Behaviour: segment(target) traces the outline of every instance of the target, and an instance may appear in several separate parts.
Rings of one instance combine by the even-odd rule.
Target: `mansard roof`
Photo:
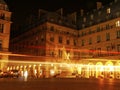
[[[115,18],[120,17],[120,5],[119,7],[120,3],[120,0],[115,0],[115,1],[108,4],[104,6],[103,6],[99,9],[95,9],[87,13],[82,16],[79,16],[78,23],[77,24],[80,30],[81,29],[87,27],[94,26],[92,25],[98,24],[102,22],[104,22]],[[110,9],[110,13],[107,13],[107,9]]]

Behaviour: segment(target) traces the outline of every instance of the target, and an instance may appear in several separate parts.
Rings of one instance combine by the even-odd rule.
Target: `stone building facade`
[[[8,8],[7,4],[2,0],[0,0],[0,69],[3,69],[6,64],[8,60],[8,55],[10,54],[9,49],[9,43],[10,33],[11,19],[11,13]]]
[[[119,78],[120,76],[120,71],[119,73],[120,65],[120,7],[119,9],[120,1],[118,0],[113,0],[115,1],[103,7],[101,2],[97,2],[97,9],[91,10],[90,12],[86,13],[82,10],[78,12],[73,13],[66,16],[63,15],[63,9],[60,9],[54,12],[45,11],[40,9],[38,15],[39,16],[32,16],[29,18],[27,23],[25,23],[23,27],[19,28],[15,34],[14,38],[12,39],[10,44],[11,46],[11,51],[16,54],[23,54],[27,56],[18,56],[10,57],[15,60],[19,60],[19,62],[16,67],[14,64],[10,64],[17,68],[20,68],[19,64],[20,65],[25,69],[29,68],[29,64],[33,66],[35,71],[36,71],[40,72],[40,68],[45,71],[51,71],[51,67],[53,71],[60,70],[59,68],[61,67],[61,63],[74,63],[81,64],[78,66],[75,65],[73,69],[70,71],[77,71],[81,76],[89,78],[90,77],[108,77]],[[44,63],[41,62],[51,62],[50,64],[46,63],[49,64],[44,68],[43,67]],[[23,61],[27,62],[25,64],[24,62],[25,68],[23,65]],[[49,73],[46,74],[49,78]],[[37,64],[37,66],[35,65],[33,64]]]

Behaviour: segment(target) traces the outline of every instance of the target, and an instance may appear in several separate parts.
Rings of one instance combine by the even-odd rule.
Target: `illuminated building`
[[[31,19],[27,19],[30,20],[21,28],[19,30],[12,40],[10,46],[11,44],[11,50],[12,52],[21,54],[30,55],[29,57],[19,57],[17,56],[11,57],[12,59],[25,60],[44,62],[56,62],[61,63],[59,62],[68,63],[78,63],[81,65],[74,66],[74,71],[76,67],[79,73],[80,74],[87,78],[92,77],[110,77],[114,78],[120,77],[119,73],[120,66],[119,68],[120,62],[120,14],[120,10],[119,6],[120,2],[119,0],[115,0],[115,1],[103,7],[101,2],[97,2],[97,9],[91,11],[86,14],[85,15],[83,10],[81,10],[81,13],[73,13],[67,16],[63,15],[62,9],[60,9],[55,12],[50,12],[43,10],[39,10],[39,13],[37,17],[31,15]],[[49,71],[50,70],[52,74],[54,73],[53,69],[55,70],[56,67],[58,68],[61,66],[55,66],[51,65],[51,63],[45,68]],[[34,65],[33,64],[34,68],[34,69],[36,73],[36,69]]]
[[[7,61],[8,59],[8,55],[6,55],[10,53],[9,50],[9,44],[10,30],[11,21],[10,20],[11,16],[11,12],[9,10],[7,4],[3,1],[5,0],[0,0],[0,69],[4,69],[6,67],[3,67],[7,64],[3,62],[3,60]]]
[[[103,7],[101,3],[100,5],[100,2],[97,3],[98,7],[97,9],[92,11],[81,17],[79,24],[78,24],[80,29],[79,32],[79,41],[80,49],[85,49],[90,50],[88,54],[89,54],[90,57],[95,58],[101,58],[116,59],[120,59],[120,29],[120,14],[119,5],[119,1],[115,0],[115,1],[111,3],[106,6]],[[82,56],[84,56],[83,54]]]
[[[19,28],[19,31],[17,33],[18,36],[13,39],[12,40],[10,45],[12,45],[11,47],[13,52],[16,53],[25,54],[29,55],[36,56],[35,58],[37,61],[37,57],[41,56],[41,60],[46,61],[53,61],[62,62],[63,58],[66,59],[69,57],[69,53],[71,56],[70,58],[73,58],[73,51],[71,50],[78,48],[77,44],[78,40],[78,31],[76,30],[76,26],[75,21],[67,19],[69,18],[67,17],[62,17],[61,12],[60,15],[58,11],[58,14],[56,10],[56,12],[50,12],[42,10],[39,10],[39,17],[37,17],[37,21],[35,20],[35,21],[31,19],[29,21],[27,27],[21,30]],[[44,57],[42,59],[42,56],[46,56]],[[62,9],[59,10],[62,12]],[[35,17],[33,18],[34,20],[35,18]],[[67,49],[67,53],[66,51]],[[24,58],[23,56],[22,58]]]

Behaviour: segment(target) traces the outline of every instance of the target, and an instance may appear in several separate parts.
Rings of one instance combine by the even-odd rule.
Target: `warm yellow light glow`
[[[36,67],[36,65],[33,66]]]
[[[50,65],[53,66],[53,64]]]
[[[114,67],[112,66],[108,67],[110,68],[110,71],[114,71]]]
[[[28,76],[28,72],[26,70],[24,73],[24,77],[27,77]]]
[[[37,70],[35,68],[34,72],[35,76],[37,74]]]
[[[29,65],[29,68],[31,68],[31,65]]]
[[[8,67],[7,70],[8,71],[11,69]]]
[[[16,68],[18,71],[19,67],[19,66],[17,66]]]
[[[55,71],[54,70],[50,70],[50,74],[53,75],[55,74]]]
[[[100,70],[101,72],[104,71],[104,66],[101,66]]]
[[[25,69],[27,66],[24,66]]]

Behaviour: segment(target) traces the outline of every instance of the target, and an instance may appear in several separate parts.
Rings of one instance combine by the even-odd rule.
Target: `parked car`
[[[0,78],[7,78],[8,76],[8,72],[7,72],[0,70]]]
[[[19,70],[13,70],[9,71],[9,77],[14,77],[12,78],[17,77],[18,78],[20,74],[19,75]]]
[[[3,72],[4,71],[0,70],[0,78],[4,77],[3,76]]]
[[[9,76],[8,72],[6,71],[4,72],[3,73],[2,77],[4,78],[8,78]]]

